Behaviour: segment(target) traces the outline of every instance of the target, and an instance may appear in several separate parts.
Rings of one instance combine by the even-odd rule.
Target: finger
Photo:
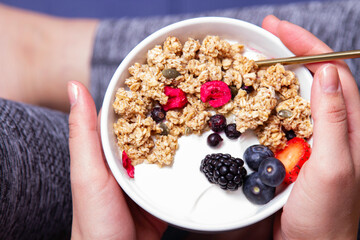
[[[134,220],[136,230],[138,239],[161,239],[161,237],[166,229],[168,225],[167,223],[153,216],[140,207],[131,199],[127,196],[126,195],[126,200],[131,211],[132,216]]]
[[[100,130],[101,124],[101,114],[102,110],[100,109],[97,120],[98,120],[97,123],[97,130],[99,139],[101,139],[101,134]]]
[[[273,15],[269,15],[265,17],[262,23],[262,28],[266,29],[268,31],[277,36],[278,35],[277,30],[278,25],[280,22],[280,20],[276,17]]]
[[[270,15],[263,19],[263,28],[269,31],[278,37],[279,37],[286,47],[296,55],[300,56],[304,55],[308,55],[319,54],[329,52],[333,52],[333,50],[324,43],[317,38],[311,33],[301,27],[286,21],[282,21],[274,16]],[[323,64],[307,64],[307,68],[314,73]],[[336,64],[339,64],[344,67],[347,65],[341,61],[337,61]],[[346,67],[347,71],[349,69]]]
[[[278,35],[282,42],[296,55],[308,55],[319,54],[328,52],[332,52],[332,49],[330,48],[324,43],[317,38],[311,33],[300,27],[294,24],[290,23],[286,21],[281,21],[278,25],[277,29]],[[349,96],[346,100],[349,107],[356,106],[356,109],[359,109],[360,105],[360,99],[357,85],[347,65],[342,61],[335,61],[333,62],[339,70],[340,80],[341,78],[344,94],[345,96]],[[307,66],[312,72],[316,72],[324,63],[319,63],[317,64],[308,64]],[[356,111],[359,112],[360,110]]]
[[[318,160],[335,168],[338,167],[346,167],[353,168],[353,163],[349,149],[347,112],[337,69],[333,64],[327,64],[323,66],[315,73],[311,96],[311,106],[314,123],[314,132],[313,136],[314,142],[313,151],[316,156],[313,160]],[[339,161],[339,159],[343,159],[343,161]]]
[[[83,234],[85,239],[93,239],[89,236],[95,235],[100,239],[109,239],[109,236],[118,239],[130,239],[129,236],[134,235],[134,231],[132,219],[123,194],[117,183],[106,166],[97,129],[97,115],[94,102],[90,94],[84,85],[77,82],[69,82],[68,87],[69,98],[71,105],[69,120],[69,135],[70,155],[71,161],[70,166],[72,195],[73,203],[73,220],[72,235]],[[118,229],[121,225],[121,230]]]
[[[84,183],[86,185],[90,180],[97,179],[104,179],[109,174],[104,161],[100,140],[97,129],[97,115],[94,102],[86,87],[79,83],[75,82],[70,82],[68,87],[70,100],[72,105],[69,118],[69,140],[71,163],[71,180],[73,184],[79,183],[80,184]]]

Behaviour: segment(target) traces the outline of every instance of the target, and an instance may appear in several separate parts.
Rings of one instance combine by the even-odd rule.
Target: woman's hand
[[[167,226],[165,223],[151,216],[126,197],[115,180],[106,164],[101,145],[97,124],[97,117],[94,103],[88,91],[82,84],[75,82],[69,82],[68,87],[69,98],[71,105],[71,110],[69,120],[69,138],[71,165],[71,181],[73,208],[72,239],[97,239],[101,240],[112,239],[160,239]]]
[[[313,143],[312,155],[301,171],[287,202],[275,223],[274,234],[275,239],[356,239],[359,217],[360,203],[359,193],[360,175],[360,98],[357,85],[347,65],[342,61],[336,61],[330,64],[319,63],[306,65],[315,74],[311,95],[311,109],[314,122]],[[273,16],[267,16],[263,22],[263,28],[273,33],[296,55],[307,55],[323,53],[332,51],[328,46],[307,31],[300,27],[285,21],[281,21]]]

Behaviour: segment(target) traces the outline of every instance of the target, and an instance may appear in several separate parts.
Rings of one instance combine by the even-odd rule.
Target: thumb
[[[311,103],[312,115],[314,122],[314,132],[313,136],[314,142],[314,153],[322,156],[318,156],[315,158],[321,160],[326,159],[327,164],[333,162],[337,166],[342,163],[337,160],[345,158],[344,154],[348,152],[349,147],[348,136],[348,130],[347,113],[338,72],[336,67],[331,64],[326,64],[318,69],[315,73],[311,96]]]
[[[130,236],[134,234],[133,222],[126,201],[120,188],[107,167],[102,151],[100,139],[97,129],[97,115],[94,102],[90,94],[85,86],[77,82],[69,82],[68,87],[69,98],[71,105],[71,109],[69,119],[69,129],[70,165],[70,174],[73,204],[73,216],[72,237],[81,239],[110,239],[109,235],[113,239],[130,239]],[[119,230],[119,226],[124,227]]]
[[[104,176],[108,176],[108,170],[104,161],[101,145],[97,129],[97,115],[94,102],[86,87],[80,83],[71,81],[68,85],[69,98],[71,105],[71,109],[69,119],[69,140],[71,164],[71,180],[72,184],[83,184],[87,185],[89,180],[98,179],[98,180],[105,179]]]

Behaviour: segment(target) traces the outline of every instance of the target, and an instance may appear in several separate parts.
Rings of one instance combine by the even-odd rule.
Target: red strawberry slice
[[[213,107],[216,108],[223,106],[231,100],[231,93],[230,89],[226,83],[221,81],[210,81],[203,84],[200,89],[201,99],[204,103],[207,102]]]
[[[309,144],[303,139],[298,137],[295,137],[287,142],[287,144],[285,148],[275,153],[275,157],[281,161],[284,165],[286,170],[286,175],[284,181],[286,184],[290,184],[296,180],[301,168],[305,162],[309,159],[311,152],[311,148]]]
[[[166,104],[162,106],[165,111],[167,111],[173,109],[177,109],[182,108],[188,103],[186,95],[182,90],[178,88],[174,88],[167,86],[165,86],[164,91],[165,95],[169,96],[168,97],[168,100]]]
[[[123,151],[122,154],[122,160],[123,166],[126,170],[128,175],[130,178],[134,178],[134,167],[131,163],[131,161],[129,157],[127,155],[125,151]]]

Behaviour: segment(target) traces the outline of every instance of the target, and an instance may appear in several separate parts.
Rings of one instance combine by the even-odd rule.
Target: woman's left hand
[[[155,218],[143,210],[128,198],[125,195],[114,178],[106,163],[102,150],[100,138],[98,130],[96,110],[93,100],[88,91],[82,84],[75,82],[69,82],[68,87],[69,98],[71,105],[71,110],[69,120],[69,140],[71,164],[70,164],[73,207],[72,239],[99,239],[103,240],[108,239],[160,239],[167,226],[167,224]]]

